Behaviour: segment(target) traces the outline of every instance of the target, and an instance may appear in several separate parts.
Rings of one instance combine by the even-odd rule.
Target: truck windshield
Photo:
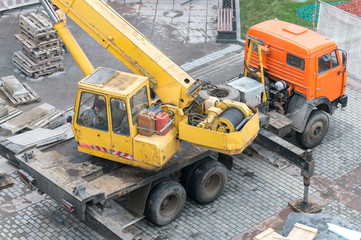
[[[332,69],[333,68],[335,68],[340,65],[339,64],[337,57],[336,51],[333,51],[333,52],[326,54],[318,58],[318,70],[319,74],[322,74]]]
[[[78,125],[97,129],[107,131],[108,129],[107,115],[106,104],[106,100],[104,96],[91,93],[87,92],[82,92],[79,106],[77,122]]]

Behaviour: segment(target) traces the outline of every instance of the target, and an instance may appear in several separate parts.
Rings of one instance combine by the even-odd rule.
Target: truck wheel
[[[173,221],[179,214],[182,210],[184,206],[186,198],[186,194],[185,190],[182,185],[175,181],[164,181],[156,186],[151,192],[148,198],[146,207],[145,212],[145,216],[152,222],[157,225],[162,226],[167,224]]]
[[[296,137],[299,144],[301,144],[304,148],[308,149],[309,148],[313,148],[320,144],[326,134],[328,130],[329,123],[329,119],[327,115],[323,112],[319,110],[315,110],[317,111],[313,111],[310,115],[304,131],[303,133],[297,133]]]
[[[193,175],[196,169],[202,164],[207,161],[214,161],[214,159],[208,156],[190,165],[183,169],[181,180],[181,182],[184,187],[186,191],[187,195],[190,195],[189,191]]]
[[[189,187],[189,193],[191,198],[196,201],[202,204],[206,204],[211,202],[217,199],[222,193],[225,187],[227,179],[227,171],[225,167],[222,163],[212,160],[214,161],[209,161],[205,162],[198,167],[195,171],[192,177]]]
[[[205,90],[201,90],[198,94],[202,99],[205,99],[211,96],[216,97],[221,100],[227,99],[235,101],[240,101],[241,97],[239,91],[236,89],[232,87],[224,85],[217,85],[216,84],[217,88]]]

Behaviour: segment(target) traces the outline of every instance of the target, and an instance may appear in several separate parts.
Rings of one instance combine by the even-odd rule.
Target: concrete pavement
[[[188,200],[182,214],[172,224],[158,228],[145,219],[134,226],[143,232],[141,236],[147,236],[157,239],[250,239],[255,235],[268,227],[272,227],[280,231],[286,218],[291,211],[287,206],[287,202],[303,196],[303,186],[298,169],[278,158],[278,168],[267,163],[278,157],[268,152],[264,153],[260,150],[236,156],[235,167],[229,174],[229,180],[224,194],[216,202],[203,206]],[[109,3],[149,38],[164,52],[196,78],[217,83],[224,82],[237,76],[241,72],[243,59],[243,49],[238,46],[215,44],[210,25],[214,24],[214,10],[218,5],[217,1],[195,1],[183,6],[177,1],[114,1]],[[314,150],[314,157],[316,161],[316,175],[312,180],[310,193],[312,199],[324,207],[323,213],[341,216],[360,228],[361,199],[360,122],[357,117],[361,109],[361,105],[357,103],[361,97],[361,83],[350,79],[348,85],[349,105],[344,111],[338,110],[330,119],[330,129],[323,143]],[[14,186],[0,192],[0,239],[104,239],[99,234],[93,231],[83,223],[65,212],[52,200],[29,190],[18,180],[13,167],[7,170],[14,182]],[[20,44],[14,40],[13,35],[18,32],[17,27],[19,14],[41,11],[37,5],[3,13],[0,19],[0,76],[15,75],[19,80],[28,82],[42,97],[42,102],[47,102],[61,109],[66,109],[74,104],[77,81],[82,78],[82,74],[69,54],[65,56],[66,72],[34,81],[15,71],[11,59],[13,52],[20,48]],[[127,69],[103,49],[83,31],[69,21],[70,28],[95,66],[104,66],[127,71]],[[52,214],[55,210],[66,219],[63,224],[53,221]],[[20,107],[24,109],[33,108],[35,104]],[[193,27],[198,21],[203,28]],[[205,35],[193,34],[197,29]],[[6,163],[0,162],[0,172]],[[224,48],[228,50],[217,51]]]

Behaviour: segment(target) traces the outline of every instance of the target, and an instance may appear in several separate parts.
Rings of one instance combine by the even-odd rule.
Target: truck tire
[[[197,202],[201,204],[206,204],[211,202],[217,199],[222,193],[225,187],[227,180],[227,171],[224,165],[218,161],[212,160],[214,161],[208,161],[201,164],[195,171],[192,177],[189,187],[189,193],[191,198]]]
[[[217,88],[205,90],[202,90],[198,93],[199,97],[200,97],[205,100],[206,98],[211,97],[211,96],[216,97],[220,100],[228,99],[231,100],[236,101],[240,101],[241,97],[240,92],[236,89],[232,87],[224,85],[217,85],[216,84]]]
[[[202,164],[207,161],[214,161],[214,159],[208,156],[190,165],[183,169],[181,178],[181,182],[185,189],[188,196],[190,194],[189,191],[193,175],[196,169]]]
[[[182,210],[184,206],[186,198],[186,194],[185,190],[182,185],[175,181],[171,180],[167,180],[158,184],[151,192],[148,197],[146,206],[145,211],[145,216],[153,223],[157,225],[162,226],[167,224],[173,221],[179,214]]]
[[[328,130],[329,123],[329,119],[327,115],[322,111],[318,110],[314,110],[310,115],[307,122],[305,129],[303,133],[297,133],[296,138],[299,144],[301,144],[304,148],[308,149],[313,148],[320,144],[326,134]]]

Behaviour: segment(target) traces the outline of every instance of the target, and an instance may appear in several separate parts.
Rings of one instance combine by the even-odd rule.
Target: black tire
[[[181,182],[185,189],[187,193],[188,196],[189,194],[189,190],[193,175],[196,169],[202,164],[207,161],[214,161],[214,159],[210,157],[206,157],[188,166],[182,170],[182,173]]]
[[[303,133],[297,133],[296,136],[297,142],[305,148],[308,149],[313,148],[320,144],[323,139],[325,136],[328,130],[329,124],[329,119],[325,112],[318,110],[314,110],[310,115]]]
[[[235,101],[240,101],[241,97],[240,92],[236,89],[232,87],[224,85],[217,85],[217,88],[214,89],[202,90],[198,93],[199,97],[200,97],[205,100],[207,98],[211,96],[214,96],[219,98],[221,100],[227,99]],[[221,96],[222,97],[217,97],[219,96]]]
[[[152,222],[157,225],[162,226],[167,224],[173,221],[179,214],[182,210],[184,206],[186,198],[186,193],[184,187],[176,181],[168,180],[158,184],[151,192],[148,197],[146,206],[145,211],[145,216]]]
[[[218,161],[212,160],[214,161],[209,161],[205,162],[198,167],[195,171],[192,177],[191,181],[189,185],[189,193],[191,198],[201,204],[206,204],[211,202],[217,199],[222,193],[225,187],[227,180],[227,171],[224,165]]]

